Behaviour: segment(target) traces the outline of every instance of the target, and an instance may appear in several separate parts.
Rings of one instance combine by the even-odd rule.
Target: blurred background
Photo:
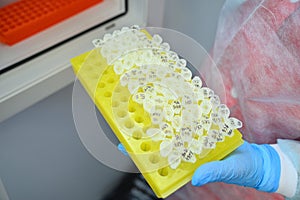
[[[190,0],[186,1],[178,0],[105,0],[99,4],[45,30],[13,45],[0,44],[0,167],[0,200],[41,200],[54,199],[91,200],[102,199],[114,190],[117,185],[127,174],[110,168],[97,161],[86,149],[82,144],[75,128],[72,112],[72,90],[74,78],[69,59],[93,48],[91,39],[100,37],[106,32],[132,25],[164,27],[177,30],[197,40],[208,52],[212,48],[219,14],[224,0]],[[16,2],[17,1],[0,1],[0,10]],[[87,23],[88,27],[80,26]],[[97,14],[87,13],[91,11]]]

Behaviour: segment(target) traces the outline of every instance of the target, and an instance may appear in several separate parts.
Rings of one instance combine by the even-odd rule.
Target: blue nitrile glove
[[[125,148],[121,143],[118,144],[118,148],[124,155],[128,156],[128,153]]]
[[[274,192],[278,189],[281,169],[280,160],[278,153],[271,146],[267,144],[262,145],[250,144],[245,141],[243,145],[238,148],[231,154],[222,161],[216,161],[204,164],[197,169],[194,174],[192,178],[192,184],[195,186],[200,186],[212,182],[224,182],[230,184],[236,184],[242,186],[251,187],[261,191],[270,192]]]

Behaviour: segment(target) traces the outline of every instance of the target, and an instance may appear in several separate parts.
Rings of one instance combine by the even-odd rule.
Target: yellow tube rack
[[[190,181],[195,170],[201,165],[208,162],[222,159],[243,143],[242,136],[239,131],[235,129],[231,137],[225,137],[224,142],[217,142],[216,148],[204,151],[197,159],[195,163],[185,162],[181,162],[176,169],[170,168],[167,158],[161,156],[159,151],[160,145],[160,141],[154,141],[150,138],[146,136],[146,129],[152,126],[149,114],[145,111],[141,105],[133,101],[130,93],[128,89],[120,85],[120,76],[115,73],[112,65],[108,65],[105,58],[101,55],[99,47],[71,59],[74,72],[105,119],[108,123],[115,134],[129,153],[130,156],[149,184],[157,196],[161,198],[165,198]]]

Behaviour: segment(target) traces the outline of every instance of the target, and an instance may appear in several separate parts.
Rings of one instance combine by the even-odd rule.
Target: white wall
[[[105,166],[92,157],[81,143],[74,126],[72,111],[72,84],[53,95],[9,119],[1,123],[0,128],[0,176],[6,188],[10,200],[70,200],[97,200],[112,188],[115,182],[119,180],[124,173],[116,171]]]
[[[225,0],[149,0],[149,20],[148,22],[149,26],[153,26],[164,27],[172,29],[177,30],[191,37],[197,41],[208,51],[210,50],[213,44],[219,13],[222,6]],[[160,16],[163,16],[163,19],[161,20]],[[164,12],[161,11],[163,8]]]

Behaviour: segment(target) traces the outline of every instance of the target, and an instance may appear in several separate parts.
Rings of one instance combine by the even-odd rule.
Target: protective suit
[[[222,75],[226,93],[226,103],[231,111],[231,115],[242,120],[244,125],[241,131],[245,140],[252,143],[261,144],[276,144],[277,148],[290,160],[297,172],[298,178],[296,193],[290,199],[300,199],[300,145],[299,141],[300,137],[300,2],[292,2],[288,0],[253,0],[245,1],[227,0],[224,5],[221,12],[215,42],[211,55]],[[262,192],[251,188],[221,183],[211,183],[197,188],[188,184],[169,197],[168,199],[240,199],[282,199],[287,198],[280,194]]]

